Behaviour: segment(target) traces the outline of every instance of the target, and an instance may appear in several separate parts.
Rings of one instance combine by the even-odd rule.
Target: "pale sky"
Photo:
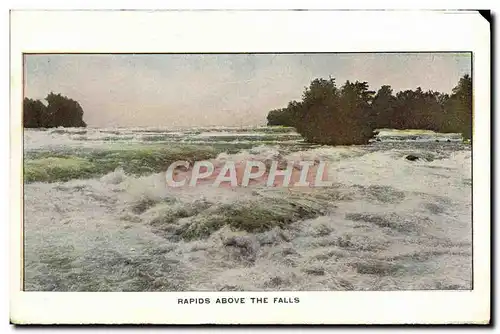
[[[84,119],[89,127],[164,126],[199,126],[218,125],[229,126],[252,125],[265,125],[267,113],[272,109],[284,107],[292,100],[300,100],[304,89],[315,78],[333,76],[340,87],[346,80],[367,81],[371,89],[376,91],[384,84],[391,85],[395,91],[419,87],[449,93],[462,75],[471,73],[471,58],[469,53],[459,54],[434,53],[408,54],[277,54],[171,55],[166,54],[144,55],[27,55],[25,59],[25,95],[30,98],[43,99],[51,91],[65,95],[78,101],[84,110]]]

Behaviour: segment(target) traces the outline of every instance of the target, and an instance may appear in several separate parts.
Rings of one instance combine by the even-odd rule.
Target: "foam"
[[[228,160],[260,159],[327,160],[335,186],[327,189],[291,189],[262,187],[214,188],[207,184],[198,187],[166,188],[164,172],[155,172],[140,176],[129,174],[121,167],[102,176],[64,182],[25,184],[25,218],[26,290],[82,291],[135,291],[328,290],[470,289],[472,285],[471,184],[471,150],[465,146],[407,145],[339,147],[320,146],[310,149],[287,150],[277,145],[257,145],[234,154],[222,153],[213,158],[219,165]],[[246,216],[276,212],[286,221],[268,229],[252,231],[234,229],[227,225],[192,238],[185,238],[183,232],[199,223],[231,219],[232,210]],[[423,158],[409,162],[404,156],[411,153]],[[312,217],[297,215],[302,205]],[[45,132],[41,140],[67,134],[50,134]],[[27,134],[36,142],[37,130]]]

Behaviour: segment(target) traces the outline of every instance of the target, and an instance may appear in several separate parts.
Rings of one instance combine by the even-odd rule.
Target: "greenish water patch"
[[[292,127],[280,126],[268,126],[266,127],[258,128],[253,131],[267,133],[292,133],[296,132],[296,129]]]
[[[146,141],[152,142],[159,141],[166,141],[174,139],[179,138],[179,136],[174,134],[165,134],[161,135],[148,135],[141,138],[141,140]]]
[[[210,159],[215,157],[221,152],[210,146],[190,146],[186,145],[167,147],[161,146],[125,147],[121,149],[93,150],[67,151],[53,152],[55,151],[31,152],[25,160],[24,165],[24,179],[25,183],[38,182],[48,182],[67,181],[71,179],[83,179],[105,175],[120,167],[128,174],[137,175],[143,175],[165,171],[171,163],[178,160],[185,160],[192,161]]]
[[[303,139],[298,135],[292,135],[274,134],[244,135],[238,134],[240,135],[219,135],[199,137],[193,137],[187,140],[188,142],[189,140],[196,141],[201,140],[209,142],[227,142],[250,141],[260,142],[287,141],[295,141]]]
[[[220,132],[229,133],[296,133],[296,129],[292,127],[280,126],[264,126],[260,127],[228,127],[228,128],[198,127],[194,129],[184,130],[183,133],[197,134],[209,132],[220,133]]]
[[[51,134],[77,134],[81,135],[82,134],[86,134],[87,132],[87,130],[73,130],[59,129],[55,129],[50,131]],[[44,129],[45,131],[48,129]]]
[[[25,162],[24,167],[24,181],[28,183],[38,181],[42,182],[63,181],[67,181],[71,179],[82,178],[88,178],[94,175],[94,172],[96,168],[95,164],[83,158],[73,157],[48,157],[46,158],[38,159]]]
[[[186,240],[206,238],[214,232],[225,226],[229,226],[233,230],[239,231],[256,232],[263,232],[278,227],[282,228],[290,224],[301,220],[313,218],[326,214],[332,207],[331,201],[327,201],[319,197],[313,196],[306,198],[296,195],[285,195],[281,198],[276,197],[270,198],[265,198],[261,197],[250,201],[240,201],[228,204],[213,205],[200,212],[191,210],[187,215],[189,218],[183,223],[174,228],[171,224],[180,216],[176,214],[172,220],[168,220],[167,224],[173,227],[175,234]],[[172,214],[168,216],[172,219]]]

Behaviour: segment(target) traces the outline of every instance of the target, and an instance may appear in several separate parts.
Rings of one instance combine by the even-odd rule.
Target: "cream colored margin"
[[[28,12],[12,11],[11,16],[11,147],[10,290],[10,318],[13,323],[125,323],[187,324],[208,323],[235,324],[321,324],[416,323],[485,323],[489,320],[490,268],[490,52],[488,22],[475,12],[405,11],[337,11],[294,12],[290,11],[230,12],[224,11],[199,12],[95,11],[34,11]],[[21,125],[22,87],[22,52],[48,53],[53,52],[314,52],[433,51],[473,51],[473,69],[475,124],[473,156],[474,212],[474,291],[335,292],[199,293],[180,292],[164,293],[53,293],[21,292],[22,206],[22,129]],[[297,304],[237,305],[177,305],[176,297],[192,297],[245,296],[250,297],[299,296],[301,302]]]

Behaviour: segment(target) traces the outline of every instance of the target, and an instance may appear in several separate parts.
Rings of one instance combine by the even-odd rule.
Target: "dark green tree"
[[[335,79],[331,78],[329,80],[321,79],[316,79],[312,81],[309,87],[306,87],[302,97],[302,103],[294,105],[295,110],[291,113],[298,119],[295,123],[297,131],[308,141],[325,144],[331,142],[330,130],[336,129],[338,124],[335,124],[333,116],[339,108],[339,91],[335,83]]]
[[[60,94],[55,94],[51,92],[46,98],[48,104],[47,108],[48,116],[47,114],[49,127],[55,127],[59,126],[66,127],[86,127],[86,124],[83,120],[83,110],[78,102]]]
[[[472,78],[468,75],[464,75],[459,81],[458,85],[452,90],[452,94],[446,102],[445,109],[447,115],[449,130],[452,132],[460,132],[464,138],[471,139],[472,135],[472,117],[473,113],[472,102]]]
[[[23,102],[23,121],[24,127],[29,128],[45,127],[46,128],[63,126],[61,127],[86,127],[86,124],[83,120],[83,110],[78,102],[60,94],[51,93],[46,97],[47,105],[46,107],[40,100],[36,100],[25,98]]]
[[[411,90],[407,90],[396,93],[396,98],[393,115],[390,126],[391,128],[400,129],[423,129],[427,130],[440,131],[443,123],[444,109],[440,102],[441,94],[436,92],[430,91],[424,92],[419,86],[415,91]]]
[[[279,126],[277,125],[286,126],[294,126],[294,120],[289,109],[285,108],[281,108],[283,109],[277,109],[270,111],[267,117],[269,127],[270,126]]]
[[[362,144],[367,143],[372,136],[375,129],[385,128],[404,129],[422,129],[443,132],[453,132],[462,133],[464,138],[471,138],[472,132],[472,81],[469,75],[464,75],[450,95],[432,91],[423,91],[419,86],[414,90],[399,91],[395,96],[391,87],[386,85],[382,86],[377,93],[368,89],[368,83],[359,81],[353,82],[347,81],[340,89],[336,87],[335,79],[316,79],[311,82],[310,87],[306,87],[300,102],[294,101],[290,102],[286,108],[271,111],[268,116],[268,124],[293,126],[308,141],[322,144],[343,145]]]
[[[322,144],[339,145],[364,144],[373,136],[373,119],[370,106],[374,92],[368,90],[368,84],[364,82],[346,83],[338,90],[334,78],[327,79],[315,79],[304,92],[300,110],[293,113],[299,117],[295,128],[308,141]]]
[[[340,110],[337,112],[339,120],[342,120],[341,126],[338,130],[343,145],[354,144],[361,144],[368,143],[368,141],[373,135],[373,131],[376,127],[376,120],[372,105],[373,103],[375,92],[370,90],[367,82],[361,82],[357,81],[353,83],[347,81],[341,88],[340,103]]]
[[[47,118],[47,109],[45,105],[39,100],[35,100],[27,98],[24,98],[23,103],[23,115],[24,127],[29,128],[37,128],[46,126],[45,122]]]
[[[389,128],[394,127],[394,121],[395,114],[394,114],[396,102],[396,98],[393,93],[391,86],[387,85],[383,85],[378,91],[374,98],[372,103],[372,107],[376,121],[376,128]]]

